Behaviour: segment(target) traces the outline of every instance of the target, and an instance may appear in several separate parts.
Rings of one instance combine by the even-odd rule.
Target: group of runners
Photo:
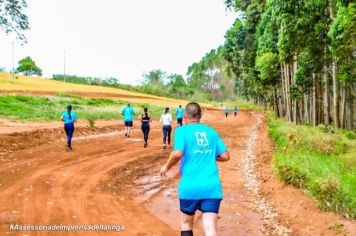
[[[190,102],[183,109],[181,105],[176,109],[177,128],[174,133],[174,146],[167,161],[162,167],[159,174],[164,178],[170,168],[180,161],[180,173],[181,177],[178,188],[180,209],[181,213],[181,236],[193,236],[193,225],[195,212],[198,210],[202,212],[202,222],[205,235],[217,235],[217,220],[220,207],[220,203],[223,198],[221,182],[219,178],[219,174],[217,162],[225,162],[231,158],[226,146],[216,130],[200,122],[202,115],[202,111],[200,105],[194,102]],[[72,151],[71,141],[74,130],[74,124],[77,120],[77,116],[70,105],[60,118],[64,121],[64,126],[67,137],[67,148]],[[163,138],[163,149],[169,148],[171,143],[172,123],[172,116],[167,106],[159,119],[162,124]],[[144,147],[147,147],[150,128],[151,119],[148,108],[144,108],[138,119],[141,123],[141,128],[144,138]],[[125,136],[130,137],[135,113],[134,109],[129,102],[121,111],[124,118],[125,128]],[[227,106],[224,111],[227,118],[229,111]],[[235,107],[234,112],[235,118],[237,115],[237,107]],[[186,123],[183,125],[183,118]]]
[[[229,110],[227,106],[226,106],[224,110],[225,116],[227,119],[229,112]],[[238,109],[236,105],[233,110],[234,114],[235,119],[237,116]]]
[[[162,123],[163,139],[163,148],[166,149],[167,147],[170,148],[171,141],[172,125],[173,119],[169,107],[166,107],[163,113],[160,118],[160,122]],[[141,129],[143,133],[144,139],[144,147],[146,148],[148,145],[148,138],[150,130],[150,124],[152,121],[147,107],[143,108],[143,113],[140,114],[138,119],[141,123]],[[123,108],[121,112],[124,118],[125,130],[125,136],[130,137],[131,131],[132,126],[133,128],[133,121],[135,113],[134,109],[132,108],[130,103],[127,103],[127,106]],[[183,118],[184,110],[180,104],[176,110],[176,114],[177,126],[179,127],[183,125]]]

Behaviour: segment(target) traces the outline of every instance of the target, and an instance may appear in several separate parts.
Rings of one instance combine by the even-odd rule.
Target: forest
[[[355,107],[356,25],[356,2],[339,0],[226,0],[225,2],[227,9],[238,13],[238,17],[230,29],[226,32],[224,44],[208,53],[198,62],[192,64],[188,70],[188,81],[192,86],[211,93],[214,99],[236,99],[236,97],[244,97],[273,110],[278,117],[286,117],[288,121],[298,124],[307,124],[316,125],[323,124],[351,130],[355,127],[354,111]]]

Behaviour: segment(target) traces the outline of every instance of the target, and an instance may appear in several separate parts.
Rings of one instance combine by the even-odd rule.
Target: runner
[[[186,105],[184,117],[186,122],[185,126],[176,129],[174,137],[174,149],[171,153],[167,163],[160,169],[160,176],[166,176],[167,171],[181,159],[181,168],[180,166],[181,177],[178,189],[181,214],[181,236],[193,236],[193,229],[194,215],[197,209],[202,212],[202,221],[205,235],[216,235],[217,223],[217,216],[222,198],[222,188],[218,172],[217,161],[221,162],[230,160],[230,155],[225,145],[217,132],[209,126],[199,123],[202,115],[200,105],[192,102]]]
[[[168,147],[170,147],[171,137],[172,126],[171,128],[172,117],[169,111],[169,108],[167,107],[166,106],[165,111],[162,115],[160,119],[160,122],[163,123],[163,149],[166,149],[167,145],[166,144],[167,137],[168,139]]]
[[[77,117],[75,112],[72,111],[72,106],[70,105],[67,106],[67,111],[63,112],[61,116],[61,120],[64,121],[64,127],[67,137],[67,150],[73,150],[72,148],[71,141],[73,136],[74,130],[74,122],[78,121],[77,120]]]
[[[178,106],[180,107],[176,109],[177,127],[178,126],[182,126],[183,122],[183,118],[184,110],[181,106],[181,105]]]
[[[237,117],[237,114],[238,110],[236,105],[234,108],[234,117]]]
[[[129,102],[128,102],[126,107],[122,109],[122,115],[124,116],[125,130],[125,136],[130,137],[131,127],[132,129],[133,124],[133,120],[134,110],[131,106]]]
[[[146,148],[148,144],[148,137],[150,129],[150,124],[149,124],[151,121],[148,111],[147,106],[146,108],[145,106],[144,111],[139,117],[140,122],[141,120],[141,129],[144,135],[144,148]]]
[[[227,106],[226,106],[224,111],[225,113],[226,119],[228,116],[229,110]]]

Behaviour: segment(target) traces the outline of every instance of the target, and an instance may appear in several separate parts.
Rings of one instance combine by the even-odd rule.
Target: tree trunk
[[[320,125],[318,124],[323,123],[323,105],[322,88],[321,79],[319,74],[316,74],[317,90],[317,109],[318,113],[317,120],[317,125]]]
[[[324,69],[323,74],[324,78],[324,122],[326,125],[330,125],[330,108],[329,91],[329,82],[328,78],[327,69],[326,63],[324,63]]]
[[[337,76],[337,66],[335,61],[333,61],[332,66],[333,87],[333,97],[334,115],[334,123],[336,128],[340,128],[340,117],[339,104],[340,100],[339,93],[339,82]]]
[[[287,112],[287,117],[289,122],[292,122],[292,106],[291,102],[290,85],[290,79],[289,64],[285,64],[285,68],[286,88]]]
[[[284,86],[285,82],[284,69],[282,64],[280,65],[281,75],[281,83],[280,92],[282,96],[282,99],[280,99],[281,107],[281,115],[283,118],[286,114],[286,101],[285,84]]]
[[[274,93],[273,104],[274,110],[277,117],[279,116],[279,111],[278,102],[277,87],[275,87],[273,93]]]
[[[313,85],[312,100],[312,122],[313,126],[316,126],[317,124],[317,117],[318,113],[317,108],[317,86],[315,73],[313,73],[312,76]]]
[[[336,128],[338,128],[340,127],[339,108],[339,82],[337,76],[337,65],[335,59],[333,59],[332,64],[332,70],[333,90],[333,99],[334,115],[334,123]],[[336,6],[335,0],[330,0],[329,3],[330,20],[334,20],[335,17],[334,10]]]
[[[347,91],[347,103],[346,125],[346,129],[351,130],[353,130],[353,110],[354,106],[353,99],[353,84],[352,82],[348,82]]]
[[[340,122],[340,128],[346,129],[345,128],[345,124],[346,124],[345,120],[346,116],[346,86],[344,86],[346,85],[342,86],[341,93],[341,110],[340,115],[341,115],[340,120],[341,124]]]
[[[308,94],[304,94],[304,100],[303,98],[304,108],[304,125],[305,123],[310,124],[309,113],[310,106],[309,105],[309,96]]]
[[[291,112],[290,105],[289,86],[288,79],[289,81],[288,70],[288,66],[285,62],[284,64],[284,82],[285,88],[284,86],[286,101],[285,105],[286,107],[286,117],[289,122],[290,120]]]
[[[294,55],[293,60],[293,67],[291,69],[291,83],[295,83],[295,74],[297,70],[298,65],[297,61],[297,57],[298,56]],[[297,100],[294,97],[293,102],[293,120],[294,124],[298,124],[297,118],[298,112]]]

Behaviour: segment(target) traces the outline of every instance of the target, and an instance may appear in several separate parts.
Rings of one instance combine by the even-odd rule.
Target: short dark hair
[[[201,108],[199,104],[195,102],[192,102],[188,103],[185,107],[185,114],[190,118],[196,118],[200,119],[202,115]]]

